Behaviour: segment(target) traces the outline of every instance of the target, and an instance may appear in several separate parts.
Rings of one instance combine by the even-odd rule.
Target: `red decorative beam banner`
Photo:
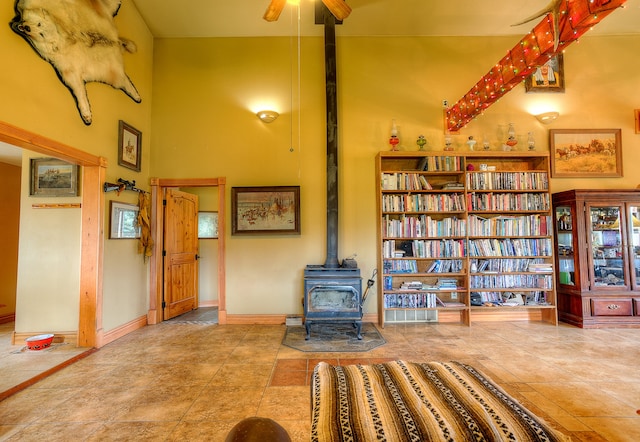
[[[486,74],[459,100],[445,111],[445,131],[455,132],[462,128],[496,101],[520,83],[538,67],[543,65],[551,58],[562,51],[612,12],[626,3],[626,0],[559,0],[558,29],[554,29],[554,19],[550,13],[526,35]],[[556,32],[558,44],[555,48]]]

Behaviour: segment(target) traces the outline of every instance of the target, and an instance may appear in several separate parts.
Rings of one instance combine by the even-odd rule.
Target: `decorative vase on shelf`
[[[445,136],[445,146],[444,150],[447,151],[453,151],[452,140],[450,136]]]
[[[419,151],[423,151],[425,150],[424,147],[427,143],[426,138],[425,139],[424,135],[420,135],[417,140],[416,143],[419,147]]]
[[[392,125],[391,136],[389,140],[389,144],[391,145],[391,151],[398,151],[397,145],[399,144],[399,139],[397,135],[398,133],[396,124],[395,120],[392,120]]]
[[[513,123],[509,123],[508,136],[508,138],[506,142],[503,146],[503,150],[507,151],[511,151],[518,142],[516,138],[515,129]]]
[[[535,149],[535,140],[532,132],[528,132],[528,150],[530,151],[534,151]]]
[[[468,139],[469,140],[465,143],[469,146],[469,149],[470,151],[474,151],[474,147],[477,142],[474,138],[473,136],[469,136]]]
[[[483,149],[486,151],[490,150],[490,144],[489,140],[485,136],[483,140]]]

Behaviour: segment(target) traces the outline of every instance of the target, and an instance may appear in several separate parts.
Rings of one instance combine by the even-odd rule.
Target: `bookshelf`
[[[549,155],[545,152],[396,152],[380,152],[376,158],[377,211],[379,222],[377,231],[379,324],[413,322],[457,322],[469,325],[475,321],[539,320],[557,325],[552,211],[549,187]]]

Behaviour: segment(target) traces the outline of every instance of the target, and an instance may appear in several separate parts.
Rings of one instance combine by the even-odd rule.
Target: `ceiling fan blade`
[[[329,10],[337,19],[341,21],[348,17],[352,10],[346,3],[344,0],[321,0]]]
[[[266,21],[270,22],[277,21],[287,1],[288,0],[272,0],[268,7],[263,17]]]

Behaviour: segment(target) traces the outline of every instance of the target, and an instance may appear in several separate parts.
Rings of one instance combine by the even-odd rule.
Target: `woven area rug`
[[[317,323],[311,325],[311,332],[309,341],[305,340],[306,334],[306,330],[304,326],[288,326],[282,344],[295,349],[305,352],[365,352],[387,343],[373,323],[362,323],[362,340],[358,340],[355,327],[350,323]]]
[[[315,367],[312,380],[312,417],[311,440],[317,442],[352,441],[509,441],[527,442],[536,441],[552,442],[569,441],[568,437],[553,429],[507,394],[490,379],[470,366],[456,362],[442,363],[438,362],[418,363],[395,361],[381,364],[334,366],[321,362]]]

